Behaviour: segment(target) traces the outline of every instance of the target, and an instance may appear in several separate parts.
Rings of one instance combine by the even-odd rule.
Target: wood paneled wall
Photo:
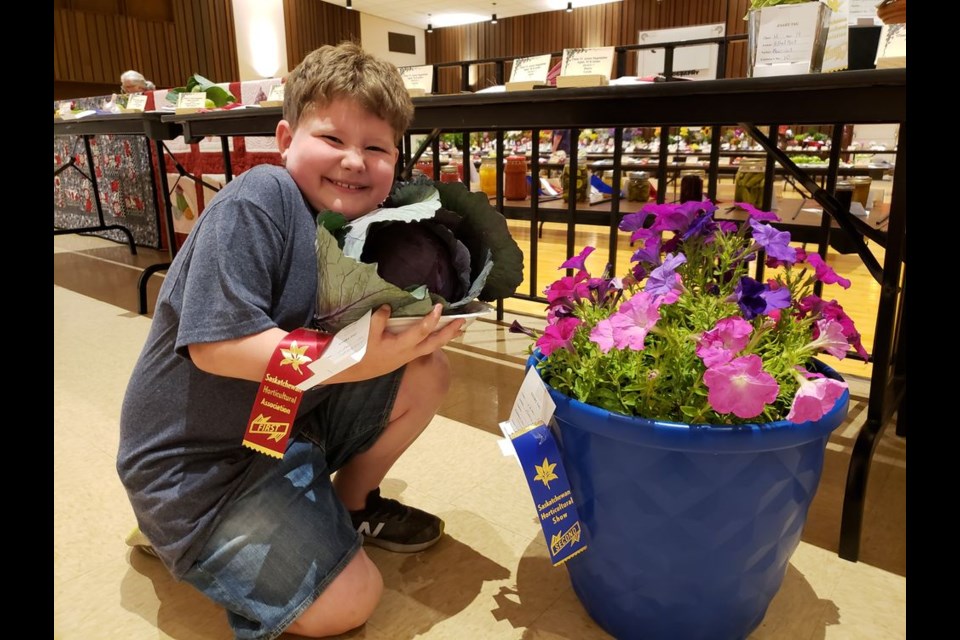
[[[288,69],[292,70],[308,53],[325,44],[335,45],[345,40],[361,41],[360,18],[358,11],[347,10],[343,7],[315,0],[283,0]]]
[[[728,36],[747,32],[744,18],[750,0],[625,0],[621,2],[577,8],[571,13],[556,11],[500,19],[496,25],[485,22],[456,27],[438,28],[426,35],[426,63],[434,63],[501,57],[517,57],[560,51],[565,48],[611,46],[637,44],[639,31],[724,22]],[[731,45],[726,70],[727,77],[742,77],[746,75],[746,45],[742,43]],[[456,69],[442,69],[438,76],[439,92],[454,93],[460,90],[460,74]],[[495,84],[493,65],[480,65],[471,84],[473,91]],[[631,55],[628,64],[628,74],[633,72],[634,60]]]
[[[96,95],[90,89],[101,86],[105,94],[118,90],[120,74],[129,69],[140,71],[159,88],[182,86],[190,75],[197,73],[217,82],[236,80],[239,76],[232,4],[229,0],[60,0],[54,2],[54,99]]]

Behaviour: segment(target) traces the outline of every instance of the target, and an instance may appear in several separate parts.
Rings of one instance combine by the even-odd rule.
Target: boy
[[[400,335],[384,331],[390,308],[380,308],[372,316],[365,358],[303,395],[287,450],[280,460],[241,446],[257,391],[271,357],[287,333],[312,323],[317,285],[315,215],[329,208],[353,220],[377,208],[392,187],[400,137],[412,119],[413,105],[395,67],[365,54],[356,44],[314,50],[287,78],[283,114],[275,134],[284,167],[257,166],[237,177],[211,202],[171,266],[161,290],[151,330],[128,387],[122,411],[118,469],[143,533],[174,576],[190,583],[226,609],[237,638],[274,638],[285,631],[312,637],[335,636],[365,623],[383,591],[381,575],[361,548],[364,539],[396,551],[419,551],[439,541],[444,527],[440,518],[381,497],[378,487],[390,467],[432,419],[447,388],[449,371],[441,347],[461,332],[461,319],[436,332],[440,308]]]

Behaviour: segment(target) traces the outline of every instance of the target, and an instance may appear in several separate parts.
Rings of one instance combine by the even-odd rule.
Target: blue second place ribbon
[[[559,450],[551,432],[542,422],[515,433],[511,439],[532,495],[553,565],[560,565],[587,548],[583,527],[576,508]]]

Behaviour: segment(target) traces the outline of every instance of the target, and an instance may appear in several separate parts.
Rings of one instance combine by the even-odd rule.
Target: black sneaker
[[[419,552],[437,543],[443,535],[444,523],[440,518],[415,508],[406,506],[396,500],[381,497],[379,487],[368,494],[365,509],[350,512],[353,526],[356,530],[364,535],[365,542],[391,551],[405,553]]]

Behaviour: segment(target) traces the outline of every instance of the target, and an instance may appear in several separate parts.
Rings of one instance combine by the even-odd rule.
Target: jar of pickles
[[[650,187],[649,177],[647,172],[639,171],[634,171],[629,173],[629,178],[627,186],[627,199],[631,201],[644,202],[649,201]]]
[[[495,157],[482,157],[479,170],[480,189],[490,197],[495,197],[497,193],[497,170]]]
[[[760,158],[742,160],[734,179],[735,186],[734,201],[748,203],[758,208],[762,208],[765,179],[766,160]]]
[[[578,163],[577,177],[575,181],[576,199],[577,202],[587,202],[589,194],[589,171],[585,159]],[[563,169],[561,180],[561,184],[563,189],[563,197],[564,201],[568,201],[571,188],[570,182],[570,167],[567,163]]]

